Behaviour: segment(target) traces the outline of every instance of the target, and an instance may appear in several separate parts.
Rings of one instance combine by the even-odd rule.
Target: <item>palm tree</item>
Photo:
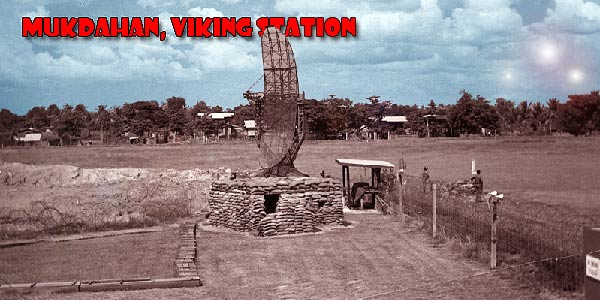
[[[560,104],[559,100],[555,98],[552,98],[547,101],[548,109],[548,114],[549,114],[548,118],[550,127],[550,132],[552,132],[552,126],[556,121],[556,119],[558,108]]]

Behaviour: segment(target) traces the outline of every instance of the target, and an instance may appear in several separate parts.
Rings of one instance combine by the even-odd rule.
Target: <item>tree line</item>
[[[428,135],[432,132],[446,136],[487,133],[519,135],[545,135],[563,131],[575,135],[589,135],[600,130],[600,96],[598,91],[580,95],[571,95],[564,104],[554,97],[544,102],[513,101],[497,97],[494,104],[480,95],[474,95],[462,90],[455,104],[437,104],[432,100],[425,106],[396,104],[389,101],[379,101],[378,97],[371,97],[368,103],[354,103],[349,98],[307,99],[304,104],[307,129],[312,138],[319,139],[337,138],[342,134],[348,133],[358,135],[365,130],[382,135],[386,133]],[[72,105],[66,104],[61,108],[54,104],[47,107],[33,107],[23,116],[19,116],[6,109],[0,109],[0,135],[11,137],[28,128],[52,132],[64,144],[73,139],[99,138],[105,143],[121,143],[127,134],[148,137],[152,134],[160,133],[167,139],[187,139],[200,135],[216,135],[222,127],[232,125],[243,127],[244,121],[254,119],[253,107],[245,103],[232,108],[224,108],[220,106],[210,106],[204,101],[199,101],[190,107],[182,97],[170,97],[163,102],[143,100],[112,107],[100,105],[92,112],[83,104]],[[226,121],[216,122],[209,117],[209,113],[231,112],[235,115]],[[385,116],[406,116],[407,122],[400,126],[382,121]]]

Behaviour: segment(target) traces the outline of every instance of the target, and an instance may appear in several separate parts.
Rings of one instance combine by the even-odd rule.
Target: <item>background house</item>
[[[252,139],[256,138],[256,124],[255,120],[245,120],[244,123],[244,127],[246,134],[247,137]]]
[[[419,131],[419,136],[428,137],[442,137],[449,136],[449,129],[447,117],[445,116],[434,114],[428,114],[423,116],[423,123],[422,130]]]
[[[405,124],[408,123],[408,119],[404,116],[400,115],[393,115],[391,116],[384,116],[381,120],[381,122],[387,125],[387,135],[387,139],[390,139],[392,134],[401,135],[407,134],[405,131]]]

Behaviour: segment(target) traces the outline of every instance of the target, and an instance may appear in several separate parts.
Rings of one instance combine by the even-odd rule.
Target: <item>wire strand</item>
[[[260,76],[247,90],[250,91],[264,76],[264,74]]]

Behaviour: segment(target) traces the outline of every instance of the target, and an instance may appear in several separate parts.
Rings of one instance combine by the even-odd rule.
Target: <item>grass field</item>
[[[177,253],[179,233],[177,228],[165,227],[165,231],[157,232],[125,235],[55,243],[46,242],[0,249],[0,274],[4,283],[28,283],[44,281],[54,281],[116,279],[139,278],[143,277],[158,278],[174,277],[176,275],[175,260]]]
[[[542,138],[432,139],[402,138],[388,141],[305,141],[296,161],[299,170],[312,175],[316,175],[323,171],[339,179],[341,170],[334,160],[341,158],[381,159],[396,163],[402,156],[407,162],[407,173],[416,175],[420,174],[423,166],[428,165],[432,179],[453,180],[470,178],[471,160],[476,160],[478,168],[482,170],[486,189],[497,189],[512,198],[562,205],[581,212],[600,211],[600,187],[597,183],[600,173],[600,138],[546,137]],[[86,168],[101,167],[139,167],[184,169],[229,167],[233,169],[258,169],[258,149],[253,142],[224,143],[218,144],[173,145],[161,146],[126,146],[47,148],[22,148],[0,149],[0,161],[11,161],[36,164],[70,164]],[[367,174],[359,169],[351,169],[351,175],[356,178]]]

